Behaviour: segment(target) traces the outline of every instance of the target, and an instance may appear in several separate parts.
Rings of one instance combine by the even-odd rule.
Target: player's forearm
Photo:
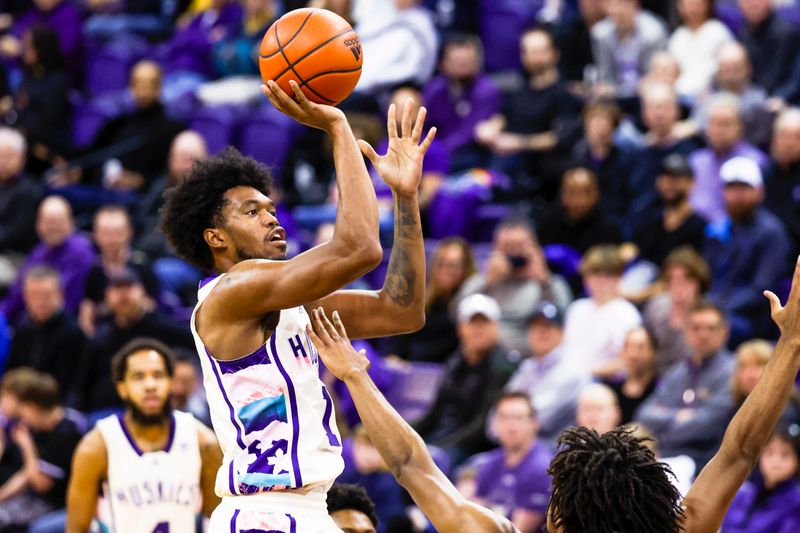
[[[373,444],[389,468],[401,484],[405,469],[413,463],[415,457],[419,457],[427,451],[424,442],[420,437],[388,402],[369,376],[366,370],[345,379],[345,383],[349,390],[361,420]]]
[[[342,243],[353,253],[365,250],[375,253],[380,250],[378,235],[378,211],[376,195],[361,153],[348,123],[343,119],[329,131],[333,142],[334,160],[337,178],[338,196],[338,209],[333,242]]]
[[[389,308],[385,310],[398,320],[398,328],[404,332],[421,328],[424,324],[425,272],[425,255],[419,208],[416,194],[402,195],[395,192],[394,231],[394,241],[384,285],[380,293],[382,299]]]
[[[800,338],[780,338],[761,378],[729,425],[721,446],[721,451],[740,460],[745,460],[754,465],[781,415],[794,386],[794,379],[800,369]]]

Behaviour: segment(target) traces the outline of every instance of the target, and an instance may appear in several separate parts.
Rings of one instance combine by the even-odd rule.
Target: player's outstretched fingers
[[[437,131],[437,127],[432,127],[429,131],[424,140],[421,146],[423,150],[423,153],[426,153],[433,141],[436,135]]]
[[[324,348],[324,342],[319,338],[314,330],[313,326],[310,324],[306,326],[306,330],[308,335],[311,340],[313,345],[319,350],[320,348]]]
[[[348,338],[346,330],[342,320],[341,319],[338,311],[333,311],[333,322],[336,328],[338,335],[344,339]]]
[[[293,100],[280,88],[278,84],[271,80],[270,79],[267,83],[268,88],[278,103],[274,104],[278,109],[287,113],[292,113],[297,114],[301,112],[299,105]]]
[[[387,129],[389,136],[390,140],[398,137],[396,117],[396,107],[393,102],[389,107],[387,114]]]
[[[772,291],[766,290],[763,293],[768,300],[770,305],[771,317],[775,320],[777,315],[783,308],[778,297]]]
[[[375,167],[379,156],[372,146],[365,140],[359,139],[357,143],[363,155],[367,157]]]
[[[409,97],[404,106],[403,111],[401,126],[401,133],[402,137],[410,136],[412,132],[412,120],[411,116],[412,108],[414,102],[413,98]]]
[[[319,309],[313,309],[311,316],[312,326],[315,333],[318,338],[322,344],[322,346],[330,346],[333,342],[325,329],[324,325],[323,325],[319,315]]]
[[[320,308],[320,320],[324,328],[329,336],[334,342],[339,341],[340,337],[334,326],[328,318],[324,311],[324,309]]]
[[[412,140],[415,145],[419,144],[422,134],[427,111],[424,106],[419,109],[413,129],[411,135]]]
[[[290,79],[289,84],[294,94],[296,101],[302,109],[308,110],[313,106],[306,96],[302,91],[296,81]]]

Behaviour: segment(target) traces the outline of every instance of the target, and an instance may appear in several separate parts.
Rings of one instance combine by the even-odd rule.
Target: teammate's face
[[[369,518],[363,513],[359,511],[350,509],[345,509],[332,513],[330,516],[338,527],[345,533],[376,533],[376,530]]]
[[[280,226],[277,218],[275,205],[270,198],[251,187],[242,187],[231,188],[225,194],[226,203],[223,207],[223,227],[218,229],[219,235],[224,241],[220,242],[229,252],[235,254],[234,260],[238,262],[248,259],[269,259],[276,260],[285,259],[287,247],[285,230]]]
[[[764,448],[759,460],[759,468],[768,487],[773,487],[777,484],[793,477],[798,473],[798,458],[791,444],[779,437],[773,437]]]
[[[145,425],[160,423],[164,418],[169,409],[168,403],[171,387],[171,379],[168,374],[164,360],[159,353],[149,349],[144,349],[133,354],[128,358],[126,373],[122,382],[117,383],[117,389],[120,396],[132,412],[136,421]]]

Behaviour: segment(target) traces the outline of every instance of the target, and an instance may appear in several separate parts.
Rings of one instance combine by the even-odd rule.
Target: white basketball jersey
[[[195,316],[197,309],[224,275],[204,280],[198,292],[198,303],[191,319],[191,328],[201,362],[212,423],[224,455],[223,463],[216,480],[216,491],[219,496],[233,496],[285,489],[323,487],[326,491],[344,468],[341,453],[341,440],[336,423],[332,401],[319,376],[318,354],[305,330],[310,320],[303,307],[281,310],[278,326],[265,344],[253,353],[235,360],[218,361],[204,345],[195,328]]]
[[[98,520],[101,531],[112,533],[194,533],[197,514],[200,510],[202,499],[200,488],[201,459],[196,421],[191,414],[175,411],[172,414],[172,424],[168,440],[164,450],[152,452],[142,452],[133,439],[124,422],[122,415],[113,415],[99,421],[97,425],[105,442],[108,456],[108,477],[102,488],[102,496],[98,510]]]

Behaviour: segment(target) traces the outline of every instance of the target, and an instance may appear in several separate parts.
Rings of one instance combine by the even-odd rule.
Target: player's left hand
[[[310,315],[311,325],[307,327],[307,331],[323,362],[330,372],[343,381],[362,372],[366,372],[370,365],[364,350],[357,352],[349,341],[345,328],[337,311],[333,311],[333,323],[328,319],[323,308],[313,309]]]
[[[362,140],[357,141],[363,154],[369,158],[379,175],[395,192],[403,194],[417,193],[421,180],[423,159],[436,134],[436,128],[431,128],[420,145],[420,141],[427,111],[423,106],[419,110],[412,129],[412,114],[413,103],[410,98],[403,108],[400,136],[398,136],[396,117],[396,109],[394,104],[390,105],[387,115],[387,126],[389,137],[389,146],[386,154],[382,156],[378,155],[370,144]]]

